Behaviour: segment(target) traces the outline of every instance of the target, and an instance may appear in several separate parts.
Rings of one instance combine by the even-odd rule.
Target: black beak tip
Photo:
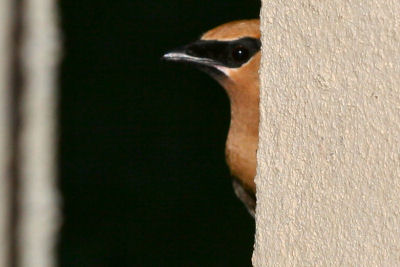
[[[187,46],[180,46],[182,47],[178,47],[169,51],[163,55],[162,54],[161,60],[165,62],[165,61],[170,62],[185,62],[188,60],[186,59],[187,53]]]
[[[164,54],[160,57],[160,61],[164,62],[169,61],[168,56],[166,56],[170,53],[168,52]]]
[[[174,50],[164,54],[161,58],[161,60],[165,62],[186,62],[186,54],[180,51],[176,51]]]
[[[163,54],[160,58],[160,60],[166,61],[170,61],[171,60],[171,56],[170,55],[176,51],[172,50],[170,51],[169,51]]]

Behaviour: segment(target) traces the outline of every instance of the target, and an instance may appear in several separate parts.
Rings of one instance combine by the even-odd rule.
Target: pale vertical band
[[[12,18],[11,5],[11,0],[0,1],[0,54],[0,99],[0,266],[8,266],[9,254],[9,216],[9,175],[8,171],[10,150],[10,125],[9,121],[10,117],[9,111],[10,93],[10,56],[11,22]]]
[[[59,201],[56,188],[56,124],[57,90],[56,82],[57,74],[56,68],[60,57],[58,23],[56,1],[50,0],[25,0],[23,30],[24,28],[22,54],[25,86],[22,98],[22,111],[23,123],[21,129],[21,166],[20,197],[19,239],[20,258],[21,266],[32,267],[47,267],[55,265],[55,253],[54,249],[56,233],[59,223],[58,205]]]

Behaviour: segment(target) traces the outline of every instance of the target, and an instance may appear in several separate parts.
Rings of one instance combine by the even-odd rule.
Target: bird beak
[[[201,40],[175,49],[167,53],[162,57],[164,60],[171,61],[191,63],[205,65],[210,66],[214,66],[218,64],[216,61],[209,58],[207,58],[207,50],[208,46],[206,41],[201,41]]]
[[[190,64],[207,73],[216,78],[220,77],[221,74],[225,74],[222,71],[222,67],[220,63],[213,59],[212,60],[213,56],[210,52],[210,45],[208,41],[200,40],[195,42],[175,49],[169,52],[162,56],[162,59],[167,61],[180,62]]]

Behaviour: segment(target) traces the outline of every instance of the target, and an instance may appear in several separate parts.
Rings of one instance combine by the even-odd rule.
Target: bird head
[[[259,81],[258,74],[258,70],[260,62],[260,52],[261,44],[260,40],[259,19],[243,20],[230,22],[217,27],[203,34],[200,39],[194,42],[170,51],[163,56],[163,60],[187,63],[192,65],[205,72],[215,79],[226,89],[231,101],[235,99],[235,96],[240,97],[245,93],[253,95],[258,99],[258,85]]]

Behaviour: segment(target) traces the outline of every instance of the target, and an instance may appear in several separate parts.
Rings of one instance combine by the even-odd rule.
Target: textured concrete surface
[[[264,0],[261,14],[263,53],[261,75],[261,110],[260,141],[258,155],[256,241],[253,262],[254,266],[400,266],[400,1],[394,0],[351,0],[329,1],[303,0],[290,1]]]

